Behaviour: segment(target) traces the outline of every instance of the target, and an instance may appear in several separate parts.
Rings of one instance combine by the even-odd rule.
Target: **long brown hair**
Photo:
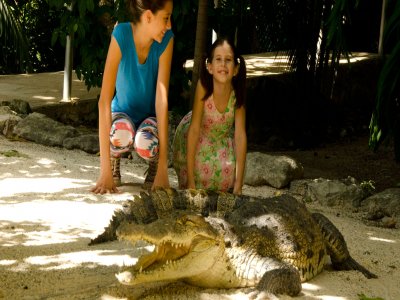
[[[131,15],[131,21],[135,24],[139,22],[140,22],[140,18],[144,12],[144,11],[149,10],[154,14],[161,10],[165,7],[166,2],[171,1],[173,0],[130,0],[128,1],[127,2],[127,8]]]
[[[236,108],[238,108],[245,104],[246,88],[246,67],[244,58],[238,54],[235,45],[229,38],[225,37],[220,37],[213,43],[211,47],[207,53],[203,58],[200,64],[200,78],[201,82],[204,87],[206,92],[202,100],[206,100],[213,92],[213,77],[208,71],[206,67],[207,63],[212,61],[216,47],[220,46],[226,41],[231,48],[234,56],[235,67],[239,65],[238,73],[232,78],[232,84],[236,97]]]

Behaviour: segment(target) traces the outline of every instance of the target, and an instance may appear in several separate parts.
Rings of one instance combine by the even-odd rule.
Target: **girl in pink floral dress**
[[[179,188],[193,188],[224,191],[232,191],[236,194],[241,194],[243,184],[247,145],[247,140],[245,128],[245,109],[244,105],[245,93],[246,68],[244,59],[236,53],[234,45],[227,38],[220,38],[215,41],[201,66],[200,80],[197,84],[193,109],[182,120],[177,128],[173,144],[173,164],[178,176]]]

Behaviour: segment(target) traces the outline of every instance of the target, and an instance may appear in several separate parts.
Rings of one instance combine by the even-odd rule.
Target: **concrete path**
[[[64,71],[59,71],[56,72],[28,74],[8,75],[0,75],[0,102],[3,101],[17,99],[28,101],[33,109],[38,107],[57,104],[63,99],[63,93]],[[88,91],[83,81],[79,80],[74,71],[72,77],[71,98],[78,101],[81,100],[96,99],[100,93],[100,88],[92,88]]]
[[[28,101],[33,109],[39,107],[57,104],[62,100],[63,94],[64,71],[57,72],[11,75],[0,75],[0,102],[5,100],[20,99]],[[289,67],[286,60],[284,53],[279,54],[274,51],[269,53],[264,53],[248,55],[243,55],[246,61],[247,75],[250,78],[256,76],[274,76],[289,71]],[[83,81],[79,80],[73,71],[72,78],[72,85],[71,98],[77,101],[95,99],[100,95],[100,88],[92,88],[88,91]],[[355,62],[375,56],[377,54],[363,53],[352,53],[351,62]],[[185,65],[186,69],[191,69],[193,65],[193,60],[188,60]],[[341,63],[348,63],[345,59]]]

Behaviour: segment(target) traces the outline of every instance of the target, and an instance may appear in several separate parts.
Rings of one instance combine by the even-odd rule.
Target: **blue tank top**
[[[173,35],[172,31],[168,30],[165,34],[161,43],[154,41],[151,46],[148,56],[144,64],[140,64],[138,58],[133,38],[132,28],[130,23],[119,23],[114,29],[112,34],[116,40],[120,48],[122,55],[121,61],[119,65],[116,81],[116,92],[111,105],[112,112],[125,112],[131,119],[137,128],[146,117],[155,116],[155,103],[156,85],[158,74],[159,58],[164,51]]]

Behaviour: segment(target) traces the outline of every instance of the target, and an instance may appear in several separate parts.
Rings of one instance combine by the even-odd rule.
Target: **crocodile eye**
[[[181,217],[176,220],[176,224],[182,225],[187,223],[188,219],[189,218],[185,215]]]
[[[196,222],[194,222],[190,216],[186,215],[183,216],[177,220],[177,224],[188,226],[197,226]]]
[[[192,226],[196,226],[196,225],[193,221],[189,220],[188,219],[185,223],[185,225]]]

